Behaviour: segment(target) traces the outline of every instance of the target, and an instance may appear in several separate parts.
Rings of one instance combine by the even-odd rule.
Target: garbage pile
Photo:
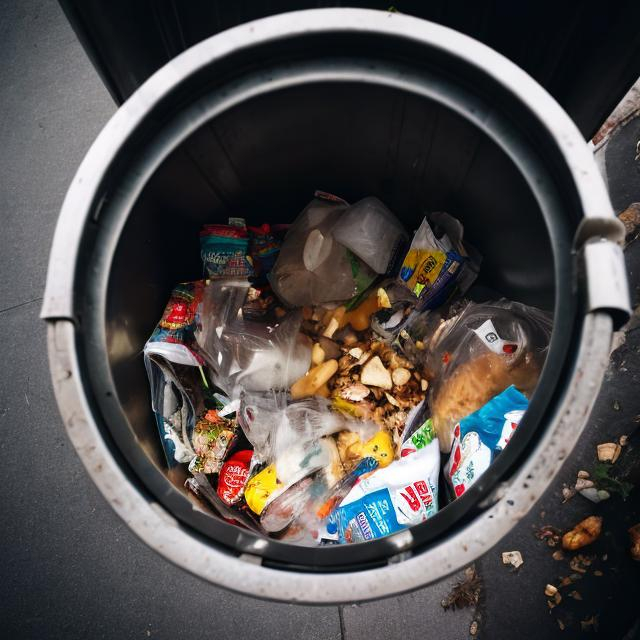
[[[190,475],[185,485],[228,521],[278,539],[304,545],[351,543],[378,538],[424,521],[468,490],[507,445],[526,410],[546,356],[552,319],[543,311],[506,300],[471,302],[471,289],[480,269],[480,255],[463,240],[463,225],[447,213],[434,213],[424,219],[413,237],[381,201],[370,196],[352,205],[330,193],[319,192],[291,225],[247,226],[243,219],[204,226],[200,234],[204,279],[176,285],[160,321],[144,348],[153,408],[168,467],[186,464]]]

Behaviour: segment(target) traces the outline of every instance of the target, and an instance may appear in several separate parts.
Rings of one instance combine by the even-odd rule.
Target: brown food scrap
[[[449,594],[442,600],[441,605],[445,610],[462,608],[477,605],[478,603],[482,587],[482,583],[480,578],[477,573],[474,565],[465,569],[463,580],[454,585]]]
[[[603,572],[600,570],[596,570],[592,573],[596,576],[599,577],[603,576]]]
[[[623,447],[627,446],[629,439],[630,438],[626,435],[622,435],[619,439],[619,444],[622,448]]]
[[[365,399],[370,393],[370,389],[361,383],[356,382],[340,389],[339,395],[343,398],[351,401],[358,402]]]
[[[536,532],[536,537],[540,540],[545,540],[548,546],[553,547],[557,546],[560,540],[560,530],[550,525],[545,525]]]
[[[574,591],[569,592],[568,596],[574,599],[579,601],[583,600],[582,596],[581,595],[577,590],[572,590]]]
[[[470,626],[469,630],[469,634],[472,636],[476,636],[478,632],[478,622],[477,620],[473,620]]]
[[[618,215],[618,218],[624,223],[626,238],[634,234],[640,224],[640,203],[631,203],[628,208]]]
[[[562,551],[558,549],[552,554],[552,558],[557,561],[560,561],[564,559],[564,555]]]
[[[391,431],[398,430],[404,427],[407,419],[408,415],[405,411],[401,410],[396,410],[382,418],[383,425],[387,430]]]
[[[399,354],[391,347],[385,344],[380,346],[382,347],[379,352],[380,357],[386,366],[393,370],[400,368],[403,368],[409,370],[413,370],[414,366],[412,362],[405,357]],[[377,345],[381,343],[373,343]]]
[[[339,359],[342,355],[342,351],[338,343],[331,339],[322,336],[318,338],[318,343],[324,352],[327,359]]]
[[[631,556],[635,561],[640,561],[640,522],[632,527],[628,530],[631,542],[631,546],[630,550]]]
[[[555,596],[558,592],[558,588],[551,584],[547,584],[545,588],[544,592],[546,596],[551,597]]]
[[[569,563],[571,570],[579,574],[585,574],[588,567],[592,565],[593,557],[591,556],[586,556],[582,554],[578,554],[570,560],[570,563]]]
[[[576,550],[592,543],[600,536],[602,529],[602,518],[598,516],[590,516],[584,519],[562,537],[562,545],[565,550]]]
[[[565,630],[565,626],[564,622],[560,619],[557,619],[557,622],[559,627],[561,631],[563,631]]]

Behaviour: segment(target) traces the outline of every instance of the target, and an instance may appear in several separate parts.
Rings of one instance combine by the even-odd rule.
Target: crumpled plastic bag
[[[443,453],[451,450],[453,430],[457,422],[477,410],[512,384],[529,398],[533,393],[546,357],[552,326],[550,315],[536,308],[505,300],[480,304],[470,303],[457,315],[441,323],[425,347],[426,359],[425,374],[430,380],[429,403],[435,428]]]
[[[167,464],[170,468],[179,463],[189,463],[196,455],[191,442],[197,417],[204,409],[202,385],[206,383],[202,369],[204,362],[195,340],[194,334],[198,307],[202,298],[204,281],[179,283],[173,290],[160,320],[143,349],[144,361],[150,385],[151,401]]]
[[[374,280],[376,273],[353,253],[335,239],[332,234],[333,229],[347,208],[346,203],[316,198],[309,203],[290,228],[284,240],[277,260],[268,278],[276,295],[290,306],[301,307],[348,300],[365,291]]]
[[[243,309],[250,286],[246,280],[225,279],[211,281],[204,291],[199,323],[196,338],[214,374],[214,382],[232,399],[238,399],[243,390],[258,392],[274,389],[285,389],[307,372],[311,362],[311,340],[299,332],[302,316],[299,311],[291,311],[283,318],[272,324],[248,320],[243,317]]]
[[[362,199],[350,206],[343,212],[332,230],[334,239],[350,250],[378,274],[385,274],[394,263],[398,253],[408,240],[409,236],[402,224],[393,214],[378,198],[371,196]]]
[[[302,479],[322,471],[321,485],[326,488],[334,486],[344,475],[345,469],[334,439],[327,437],[339,432],[352,431],[363,441],[369,442],[379,431],[378,426],[369,421],[352,420],[338,412],[332,411],[330,402],[324,398],[314,397],[289,403],[286,394],[278,392],[263,394],[243,394],[238,413],[238,421],[247,439],[254,448],[252,467],[264,467],[248,481],[245,491],[245,499],[252,510],[259,515],[272,500],[290,490]],[[283,504],[287,504],[288,499],[283,499]],[[294,492],[301,491],[299,486]]]

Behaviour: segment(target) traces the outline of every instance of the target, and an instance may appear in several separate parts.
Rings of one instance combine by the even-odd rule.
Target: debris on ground
[[[598,503],[610,498],[610,494],[608,491],[601,489],[599,490],[594,487],[589,487],[591,488],[586,488],[580,491],[581,495],[589,500],[594,503]]]
[[[584,491],[585,489],[589,489],[595,487],[595,483],[592,480],[583,478],[578,478],[575,485],[575,491],[580,492]]]
[[[562,545],[565,550],[573,551],[593,543],[600,536],[602,528],[602,518],[598,516],[590,516],[584,519],[562,537]]]
[[[633,559],[640,562],[640,522],[632,527],[628,530],[630,538],[631,544],[630,552]]]
[[[556,591],[556,592],[552,598],[547,600],[547,604],[550,610],[554,608],[560,604],[562,600],[562,597],[559,591]]]
[[[590,556],[579,554],[570,559],[569,565],[572,571],[581,574],[585,574],[595,558],[595,556]]]
[[[621,435],[619,439],[619,444],[622,448],[623,447],[627,446],[629,439],[628,435]]]
[[[537,539],[546,541],[546,542],[549,547],[553,547],[557,546],[560,541],[561,537],[561,531],[557,528],[550,525],[544,525],[537,531],[535,535]]]
[[[610,442],[608,443],[604,443],[597,445],[597,455],[600,462],[609,462],[613,465],[617,460],[621,452],[621,448],[620,444]]]
[[[478,631],[478,622],[477,620],[473,620],[470,625],[469,632],[469,634],[473,637],[477,635]]]
[[[558,617],[557,622],[557,623],[561,631],[564,631],[566,627],[565,626],[564,622],[560,619]]]
[[[582,601],[583,599],[581,595],[577,590],[574,590],[570,592],[567,595],[575,600]]]
[[[558,590],[555,586],[551,584],[547,584],[544,591],[546,596],[551,597],[555,596],[556,593],[557,595]]]
[[[557,549],[552,555],[552,558],[557,561],[559,561],[563,560],[565,556],[564,555],[562,551],[562,550]]]
[[[502,561],[504,565],[510,565],[517,569],[524,563],[524,561],[520,552],[516,550],[517,551],[510,551],[502,553]]]
[[[459,582],[453,587],[448,595],[441,601],[441,605],[445,610],[452,609],[458,609],[477,605],[479,600],[482,587],[482,582],[475,569],[475,564],[465,569],[465,575],[463,580]]]
[[[640,203],[631,203],[628,208],[618,215],[618,218],[623,222],[625,229],[625,237],[628,239],[635,233],[640,225]]]

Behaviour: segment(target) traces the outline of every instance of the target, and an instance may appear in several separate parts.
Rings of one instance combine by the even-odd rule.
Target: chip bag
[[[381,537],[422,522],[438,511],[438,477],[440,465],[439,445],[430,421],[426,421],[401,447],[401,459],[362,477],[341,503],[331,520],[337,525],[338,541],[348,543],[365,541]]]
[[[471,257],[462,242],[462,226],[459,221],[444,213],[436,213],[431,216],[433,223],[444,231],[438,238],[426,218],[422,222],[402,263],[399,275],[399,282],[409,289],[419,300],[419,309],[435,309],[449,299],[457,291],[463,295],[476,277],[479,265],[479,257],[476,253]]]
[[[218,224],[205,225],[200,233],[201,256],[206,276],[210,278],[223,277],[237,277],[244,278],[253,275],[253,267],[248,257],[249,253],[249,235],[243,219],[230,219],[230,225]]]

